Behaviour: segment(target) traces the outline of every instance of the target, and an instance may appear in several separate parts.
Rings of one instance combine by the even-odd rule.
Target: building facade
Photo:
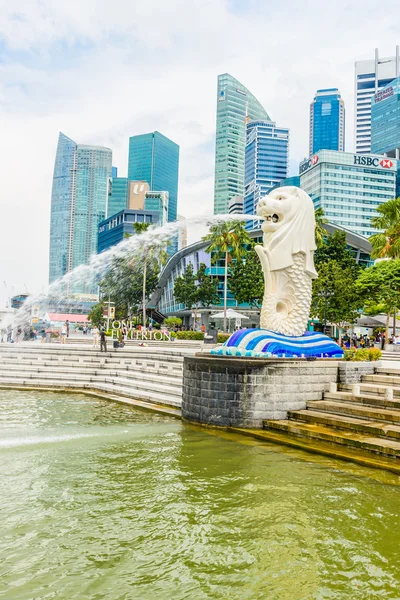
[[[322,149],[345,151],[345,107],[344,102],[337,88],[330,88],[318,90],[310,107],[309,144],[309,157]]]
[[[129,182],[128,178],[124,177],[115,177],[113,176],[110,182],[106,216],[109,217],[119,212],[128,206],[128,188]]]
[[[396,159],[389,159],[376,155],[359,155],[334,151],[322,150],[300,164],[300,187],[309,194],[313,201],[315,208],[322,207],[326,217],[330,223],[342,227],[359,235],[367,237],[377,232],[371,225],[371,218],[376,216],[376,208],[381,204],[394,197],[396,190],[397,163]]]
[[[278,183],[287,177],[289,160],[289,129],[276,126],[275,122],[267,121],[249,121],[246,126],[245,173],[244,213],[254,215],[259,201],[265,195]],[[252,228],[256,222],[249,221],[248,227]]]
[[[218,76],[216,130],[215,171],[214,196],[214,214],[228,214],[229,200],[234,196],[244,196],[244,163],[246,139],[245,125],[248,120],[270,120],[269,115],[256,98],[237,80],[230,75],[226,73]]]
[[[229,201],[228,209],[228,213],[231,214],[243,214],[244,210],[244,197],[242,196],[233,196]]]
[[[378,49],[375,49],[375,58],[371,60],[357,61],[355,64],[355,150],[357,154],[367,154],[372,151],[371,144],[371,101],[374,95],[389,84],[394,79],[400,75],[400,55],[399,46],[397,46],[395,56],[387,58],[380,58]]]
[[[373,96],[371,111],[371,148],[374,153],[379,154],[384,154],[389,157],[400,159],[400,76],[385,87],[379,92]]]
[[[159,224],[160,215],[159,211],[145,210],[125,209],[100,222],[98,229],[98,254],[121,242],[126,236],[135,234],[134,224],[138,223]]]
[[[278,183],[272,188],[271,188],[270,192],[278,188],[283,187],[290,187],[294,186],[296,187],[300,187],[300,176],[292,176],[286,178],[282,180]]]
[[[220,312],[223,305],[224,291],[224,260],[213,264],[210,254],[206,253],[207,242],[201,241],[184,248],[175,254],[168,262],[161,273],[159,283],[148,304],[148,309],[156,310],[165,316],[178,316],[184,319],[184,324],[187,328],[193,325],[192,310],[185,309],[184,305],[178,303],[174,295],[175,280],[184,273],[187,266],[191,264],[195,273],[199,268],[201,262],[207,265],[207,273],[213,277],[217,277],[219,281],[218,290],[220,300],[217,305],[210,307],[200,307],[199,312],[200,319],[199,323],[207,327],[211,324],[218,326],[222,322],[215,322],[212,317],[213,313]],[[371,246],[366,238],[345,230],[347,245],[357,262],[366,267],[371,264],[370,258]],[[259,308],[252,308],[245,304],[239,305],[228,288],[227,301],[227,306],[237,310],[249,317],[248,321],[243,322],[247,328],[259,326]],[[257,243],[262,243],[262,230],[251,231],[250,235]],[[331,224],[326,224],[327,233],[343,230],[339,227]],[[235,324],[231,323],[233,329]]]
[[[147,182],[151,190],[163,190],[169,193],[168,222],[177,221],[178,193],[179,155],[179,146],[174,142],[157,131],[154,132],[130,137],[129,142],[128,173],[128,180],[135,181],[141,180]]]
[[[60,132],[58,142],[53,179],[51,206],[49,283],[53,282],[78,266],[89,262],[91,256],[97,252],[97,243],[98,225],[105,218],[112,167],[112,150],[103,147],[78,144]],[[85,289],[75,289],[68,292],[89,292],[84,285]]]

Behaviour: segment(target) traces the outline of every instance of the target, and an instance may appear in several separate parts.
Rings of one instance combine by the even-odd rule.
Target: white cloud
[[[216,79],[218,73],[229,72],[251,90],[267,109],[272,119],[291,128],[291,159],[298,161],[308,152],[308,105],[318,87],[339,86],[347,107],[347,146],[352,149],[353,81],[353,61],[372,57],[376,46],[382,54],[391,55],[400,41],[398,0],[390,0],[381,6],[370,0],[357,4],[341,0],[332,4],[290,0],[278,7],[272,2],[210,0],[201,2],[148,0],[144,2],[125,0],[93,0],[61,2],[57,0],[19,0],[18,4],[0,0],[0,50],[0,109],[2,184],[0,207],[0,280],[37,291],[47,282],[50,197],[55,150],[59,129],[80,143],[102,144],[113,148],[115,165],[126,170],[128,136],[157,129],[178,143],[181,149],[179,207],[180,214],[189,215],[212,212]]]

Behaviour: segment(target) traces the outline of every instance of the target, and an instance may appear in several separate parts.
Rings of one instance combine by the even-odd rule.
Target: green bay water
[[[75,394],[0,390],[0,597],[9,600],[142,600],[219,599],[223,600],[400,599],[400,545],[399,541],[400,489],[396,476],[348,465],[235,436],[186,425],[174,419],[92,397]]]

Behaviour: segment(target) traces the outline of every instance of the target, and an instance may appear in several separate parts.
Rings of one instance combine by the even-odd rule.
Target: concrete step
[[[400,397],[400,386],[389,386],[380,384],[366,383],[360,383],[360,388],[361,394],[366,396],[370,395],[379,396],[384,396],[388,387],[392,387],[394,397]],[[339,391],[348,392],[348,393],[352,392],[352,384],[339,384]]]
[[[400,458],[400,442],[393,440],[370,436],[352,431],[346,431],[336,430],[325,425],[308,423],[300,423],[292,420],[282,421],[273,421],[269,420],[264,422],[264,428],[268,430],[284,432],[291,436],[296,436],[313,439],[349,447],[355,449],[376,453],[397,458]]]
[[[111,369],[103,368],[99,368],[99,366],[71,365],[51,365],[39,363],[38,365],[28,365],[24,364],[23,366],[14,364],[6,365],[2,365],[0,372],[0,376],[5,376],[12,373],[27,373],[58,374],[85,375],[93,377],[99,376],[122,377],[144,381],[157,381],[172,385],[178,385],[179,379],[176,374],[172,375],[160,369],[152,369],[140,370],[136,368],[123,367],[119,368],[115,367]]]
[[[345,402],[330,402],[327,400],[323,400],[319,401],[311,401],[307,403],[307,407],[311,410],[338,415],[343,415],[378,421],[395,423],[400,425],[400,410],[395,410],[387,408],[381,408],[364,406]]]
[[[400,410],[400,399],[395,398],[392,400],[385,399],[383,395],[364,394],[364,392],[360,395],[355,396],[350,392],[341,391],[337,392],[324,392],[324,401],[351,403],[351,405],[360,405],[369,407],[386,408],[397,410]]]
[[[400,386],[400,376],[390,375],[372,374],[374,375],[362,375],[361,380],[362,383],[371,383],[390,386]]]
[[[106,392],[111,394],[158,404],[180,408],[183,400],[178,396],[168,395],[153,392],[149,392],[145,390],[135,390],[110,384],[94,382],[89,383],[85,382],[75,382],[71,381],[65,382],[60,382],[59,380],[39,379],[22,379],[12,382],[8,381],[4,382],[0,378],[0,386],[19,389],[23,388],[42,389],[50,390],[54,389],[63,390],[74,389]]]
[[[376,370],[376,374],[381,375],[391,375],[400,377],[400,369],[395,368],[383,367],[378,367]],[[400,360],[400,355],[399,358]]]
[[[365,420],[336,414],[327,413],[310,409],[296,411],[289,411],[288,415],[289,419],[299,422],[304,422],[324,425],[338,429],[348,430],[360,433],[365,433],[373,436],[400,440],[400,425],[385,424],[380,421]]]
[[[114,386],[123,387],[130,390],[135,390],[139,392],[159,393],[165,395],[182,396],[182,386],[177,385],[173,386],[150,381],[143,382],[139,380],[129,379],[125,379],[118,377],[112,377],[98,376],[96,377],[84,375],[64,374],[26,373],[17,374],[11,373],[7,375],[0,375],[0,384],[6,384],[7,382],[14,383],[25,381],[35,382],[38,381],[44,381],[51,385],[51,382],[57,382],[57,385],[68,387],[69,383],[91,384],[95,385],[105,383]]]

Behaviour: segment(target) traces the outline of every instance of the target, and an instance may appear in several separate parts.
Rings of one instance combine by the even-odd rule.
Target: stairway
[[[0,386],[11,387],[91,390],[173,407],[180,408],[182,401],[183,371],[183,354],[178,352],[156,351],[145,348],[133,348],[104,353],[92,348],[66,347],[55,347],[39,344],[22,344],[16,345],[0,344]]]
[[[351,385],[339,385],[338,391],[325,392],[323,400],[317,401],[308,401],[306,410],[289,411],[287,421],[264,421],[264,430],[283,433],[325,443],[343,446],[353,450],[370,452],[400,460],[400,369],[381,367],[372,375],[363,375],[358,389]]]

